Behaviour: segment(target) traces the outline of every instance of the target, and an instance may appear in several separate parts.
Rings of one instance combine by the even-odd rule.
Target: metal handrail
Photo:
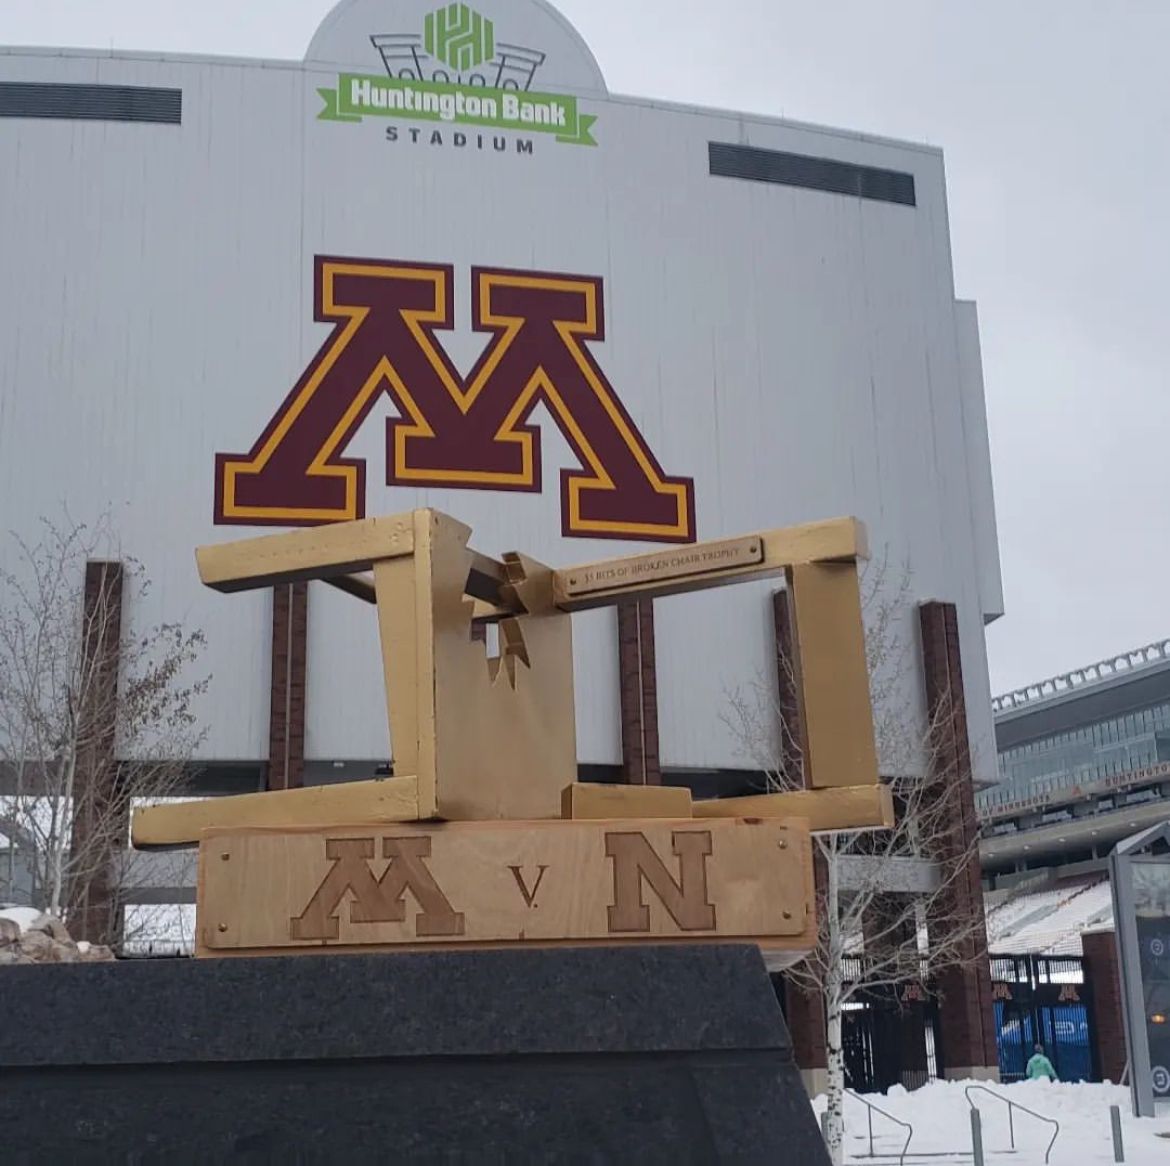
[[[899,1162],[899,1166],[904,1166],[905,1157],[913,1135],[913,1129],[912,1125],[897,1118],[868,1101],[862,1096],[850,1090],[846,1089],[844,1093],[865,1105],[867,1109],[867,1114],[870,1150],[868,1156],[872,1158],[876,1157],[874,1148],[873,1113],[875,1112],[892,1122],[909,1131],[906,1141],[901,1151]]]
[[[1013,1109],[1018,1109],[1032,1117],[1043,1122],[1054,1125],[1056,1129],[1046,1151],[1044,1161],[1047,1166],[1051,1151],[1059,1135],[1060,1125],[1057,1120],[1037,1113],[1021,1105],[1005,1095],[982,1085],[970,1085],[965,1088],[964,1092],[970,1108],[977,1109],[970,1096],[973,1091],[981,1091],[1007,1104],[1009,1109],[1009,1131],[1011,1150],[1015,1151]]]

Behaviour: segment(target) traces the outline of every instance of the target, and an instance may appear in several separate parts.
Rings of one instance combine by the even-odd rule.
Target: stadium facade
[[[1170,821],[1170,641],[1158,641],[997,697],[994,701],[1000,783],[976,793],[993,975],[1027,962],[1047,965],[1050,980],[1075,964],[1086,988],[1083,1002],[1061,1001],[1060,1024],[1051,1028],[1054,1049],[1067,1055],[1093,1046],[1098,1076],[1116,1081],[1127,1071],[1125,1027],[1121,1009],[1122,989],[1109,858],[1119,843]],[[1001,1071],[1011,1061],[1021,1033],[1046,1031],[1007,999],[1020,995],[1017,987],[995,984]],[[1151,943],[1151,959],[1164,953],[1161,936]],[[1154,1081],[1158,1095],[1165,1095],[1165,1069]]]
[[[867,523],[876,561],[895,566],[873,603],[889,604],[909,656],[896,693],[926,722],[930,701],[954,695],[967,780],[993,781],[995,750],[983,628],[1003,610],[976,308],[955,298],[942,153],[934,148],[757,116],[612,95],[580,36],[543,0],[495,0],[442,6],[417,0],[343,0],[323,22],[303,61],[263,61],[45,48],[0,48],[0,288],[0,529],[26,533],[64,500],[77,520],[113,514],[120,551],[143,562],[154,587],[125,617],[131,630],[174,619],[205,631],[211,686],[200,712],[210,730],[200,757],[206,787],[232,791],[368,775],[390,760],[375,629],[340,596],[301,585],[227,599],[199,588],[192,548],[265,530],[434,506],[466,521],[483,551],[521,550],[552,565],[852,513]],[[752,586],[585,616],[576,627],[578,746],[584,773],[616,780],[689,782],[713,793],[751,787],[751,764],[724,716],[732,689],[776,674],[777,604],[769,586]],[[995,1063],[969,1015],[947,1058],[956,1069]],[[960,986],[980,1010],[987,978]]]
[[[1106,872],[1108,856],[1116,844],[1143,829],[1170,819],[1170,641],[1159,641],[994,699],[1000,783],[976,794],[983,835],[981,849],[985,877],[991,885],[1006,887],[1047,877],[1059,879]]]

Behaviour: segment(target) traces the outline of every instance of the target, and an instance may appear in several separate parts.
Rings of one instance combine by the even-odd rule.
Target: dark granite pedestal
[[[748,946],[703,946],[182,961],[6,968],[0,971],[0,1161],[7,1163],[388,1163],[395,1162],[768,1163],[772,1166],[821,1166],[828,1161],[794,1062],[785,1026],[759,953]]]

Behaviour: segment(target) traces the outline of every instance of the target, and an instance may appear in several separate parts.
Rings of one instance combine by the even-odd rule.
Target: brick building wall
[[[998,1063],[978,845],[978,832],[956,605],[950,603],[932,602],[920,606],[920,623],[923,670],[931,732],[931,779],[936,785],[936,796],[946,799],[953,830],[940,844],[937,860],[949,869],[961,863],[959,875],[936,904],[936,915],[944,928],[954,919],[970,920],[974,925],[964,945],[962,961],[941,971],[936,981],[940,1002],[940,1033],[947,1076],[998,1079]]]
[[[1117,956],[1116,937],[1113,930],[1082,935],[1082,942],[1085,976],[1092,989],[1092,1017],[1097,1036],[1099,1071],[1102,1078],[1119,1084],[1126,1066],[1127,1054],[1122,1005],[1122,986]]]
[[[266,784],[269,789],[295,788],[304,785],[307,648],[307,617],[308,583],[302,582],[276,587],[273,591],[269,738],[269,755]]]
[[[662,785],[660,762],[654,624],[654,605],[652,600],[638,600],[618,605],[619,689],[622,748],[622,779],[624,783],[638,785]]]

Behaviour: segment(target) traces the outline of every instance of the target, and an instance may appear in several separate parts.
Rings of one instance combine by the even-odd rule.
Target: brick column
[[[1117,1084],[1121,1081],[1127,1059],[1127,1054],[1122,1003],[1122,987],[1118,964],[1115,932],[1107,931],[1082,935],[1085,978],[1091,990],[1093,1026],[1095,1030],[1100,1078]]]
[[[783,772],[794,778],[802,772],[802,759],[800,747],[799,694],[796,677],[791,609],[787,592],[782,590],[773,593],[773,616],[777,681],[777,708],[781,723],[780,760]]]
[[[274,587],[272,626],[269,753],[266,782],[268,790],[301,787],[304,781],[304,762],[307,650],[307,583],[302,582]]]
[[[827,1088],[827,1051],[824,1001],[819,994],[803,991],[785,977],[784,982],[785,1015],[792,1043],[794,1057],[809,1096],[814,1097],[825,1092]]]
[[[942,971],[937,978],[943,1056],[948,1078],[998,1079],[998,1062],[977,839],[978,835],[956,606],[950,603],[930,602],[919,607],[925,687],[932,734],[931,751],[932,772],[926,778],[936,786],[935,795],[948,801],[947,816],[954,828],[941,840],[937,860],[947,869],[962,866],[947,892],[934,905],[933,916],[944,929],[950,920],[974,920],[974,934],[965,942],[960,963]]]
[[[124,582],[124,568],[120,562],[90,561],[85,566],[82,617],[82,661],[77,692],[79,748],[74,779],[74,800],[70,845],[74,876],[66,890],[66,914],[68,927],[74,940],[108,944],[116,940],[121,918],[117,892],[118,859],[129,837],[129,801],[120,794],[115,746]]]
[[[619,681],[624,783],[638,785],[662,785],[659,746],[653,600],[639,600],[618,605]]]
[[[779,589],[772,597],[775,654],[777,674],[777,709],[780,722],[780,762],[784,773],[797,780],[803,771],[799,742],[799,695],[793,665],[793,631],[788,592]],[[820,994],[803,991],[785,977],[785,1008],[795,1059],[810,1098],[824,1093],[827,1088],[827,1054],[825,1006]],[[827,879],[824,863],[819,853],[814,853],[814,873],[816,892],[820,899],[825,893]]]

